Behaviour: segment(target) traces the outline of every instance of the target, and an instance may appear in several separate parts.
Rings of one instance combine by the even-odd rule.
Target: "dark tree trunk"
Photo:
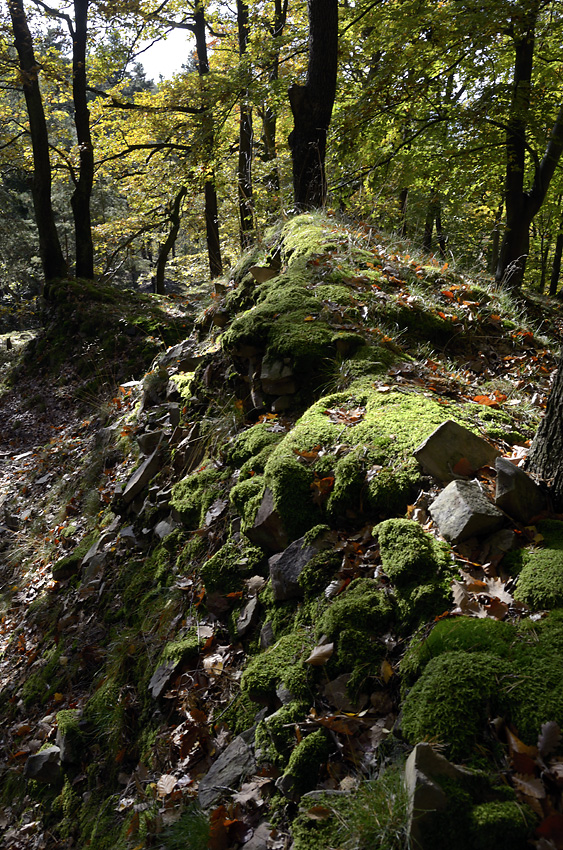
[[[165,295],[165,269],[167,260],[170,253],[173,249],[179,232],[181,221],[181,217],[180,210],[182,202],[187,193],[187,186],[182,186],[174,199],[170,209],[169,216],[171,227],[166,239],[160,248],[156,266],[155,285],[155,293]]]
[[[277,163],[276,137],[277,127],[277,111],[268,103],[264,108],[262,115],[263,133],[262,137],[263,147],[263,153],[262,158],[264,162],[270,162],[272,166],[265,179],[267,189],[277,194],[280,189],[280,181]],[[274,18],[271,35],[274,44],[272,58],[268,71],[268,77],[271,88],[279,78],[279,43],[285,27],[289,0],[275,0],[274,7]]]
[[[223,270],[220,245],[218,215],[218,208],[215,175],[213,169],[209,168],[206,175],[204,187],[206,235],[210,272],[211,279],[220,276]],[[196,2],[194,14],[194,21],[193,30],[196,41],[197,65],[199,76],[203,78],[209,73],[209,67],[206,38],[206,26],[203,2]],[[213,116],[210,107],[203,113],[202,126],[205,154],[210,162],[213,156],[214,136]]]
[[[14,43],[18,56],[21,71],[22,85],[28,114],[33,154],[34,172],[32,190],[34,209],[39,241],[39,247],[45,283],[44,296],[49,298],[49,284],[58,278],[64,277],[67,272],[67,265],[61,248],[54,217],[51,195],[51,166],[50,162],[48,133],[39,85],[39,67],[35,58],[32,39],[29,29],[23,5],[23,0],[10,0],[9,9],[14,37]]]
[[[439,252],[441,258],[446,260],[446,247],[447,239],[443,229],[442,220],[441,200],[438,198],[436,202],[435,222],[436,226],[436,234]]]
[[[541,207],[563,150],[563,106],[559,111],[542,160],[535,163],[533,184],[529,191],[524,191],[525,164],[528,147],[526,137],[530,107],[535,30],[540,4],[539,0],[535,0],[525,16],[513,20],[515,55],[513,90],[506,140],[507,163],[505,181],[506,225],[495,276],[498,283],[511,289],[518,289],[522,283],[529,251],[529,230],[532,220]]]
[[[491,274],[495,274],[499,259],[500,239],[500,232],[502,217],[504,209],[504,200],[502,200],[497,209],[494,226],[492,231],[491,254],[488,269]]]
[[[296,208],[301,209],[320,207],[325,203],[327,190],[325,170],[326,140],[336,92],[338,38],[338,0],[308,0],[309,28],[309,56],[306,86],[292,85],[288,93],[294,120],[294,128],[289,137],[289,143],[292,153],[294,197]]]
[[[549,234],[547,235],[542,235],[541,239],[540,258],[541,265],[540,274],[540,283],[539,290],[540,294],[543,294],[545,290],[545,283],[547,275],[547,271],[548,257],[551,244],[551,239]]]
[[[560,357],[553,387],[549,397],[545,415],[540,423],[532,444],[526,465],[527,469],[537,474],[542,478],[547,481],[555,510],[563,512],[563,361]]]
[[[423,235],[423,251],[428,254],[432,253],[432,237],[434,228],[434,224],[440,216],[440,201],[438,196],[434,192],[429,199],[428,202]]]
[[[73,41],[73,95],[74,117],[79,153],[79,171],[71,201],[74,219],[76,258],[76,276],[88,279],[94,278],[94,255],[92,234],[90,205],[94,175],[94,158],[90,127],[90,115],[87,102],[86,75],[87,20],[89,0],[74,0],[75,24],[71,34]]]
[[[241,247],[244,249],[250,246],[254,240],[254,222],[252,172],[252,145],[253,139],[252,110],[248,102],[249,95],[248,86],[241,92],[240,105],[239,148],[237,176]],[[237,0],[237,14],[239,54],[242,63],[246,52],[250,33],[248,4],[242,0]]]
[[[408,234],[407,217],[408,187],[404,187],[400,193],[399,200],[400,222],[399,232],[402,237],[406,238]]]
[[[563,219],[560,224],[559,231],[557,235],[552,264],[549,293],[551,296],[555,296],[557,293],[561,268],[561,264],[563,252]]]

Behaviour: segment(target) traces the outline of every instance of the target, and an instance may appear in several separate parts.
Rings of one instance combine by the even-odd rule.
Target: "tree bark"
[[[266,104],[261,115],[263,128],[262,140],[263,144],[263,151],[262,158],[264,162],[268,162],[272,164],[271,168],[265,179],[267,189],[277,195],[280,189],[280,183],[279,170],[277,164],[276,136],[277,130],[277,112],[270,104]],[[273,44],[272,58],[268,70],[268,77],[271,88],[279,78],[279,43],[285,27],[289,0],[275,0],[274,7],[274,20],[270,31]]]
[[[326,144],[327,133],[330,123],[336,90],[338,38],[338,0],[308,0],[309,28],[309,56],[307,77],[305,86],[295,85],[291,86],[288,93],[294,120],[294,128],[288,139],[292,154],[294,198],[296,207],[300,209],[324,206],[327,190],[325,168]]]
[[[207,171],[204,186],[205,210],[206,236],[210,273],[212,279],[223,274],[219,232],[218,209],[215,175],[213,168],[209,167]],[[204,78],[209,72],[209,67],[206,37],[206,25],[203,1],[195,4],[193,31],[196,41],[197,67],[200,78]],[[209,162],[213,158],[214,135],[213,116],[207,103],[207,108],[202,117],[202,127],[205,151]]]
[[[505,181],[506,226],[495,277],[498,283],[512,290],[519,289],[522,283],[529,251],[529,230],[532,220],[541,207],[563,150],[563,106],[561,106],[550,135],[544,156],[535,160],[533,185],[529,191],[524,191],[525,162],[528,149],[526,138],[531,99],[532,74],[536,25],[540,4],[539,0],[535,0],[528,12],[517,21],[513,21],[515,53],[513,91],[506,140],[507,163]]]
[[[254,240],[254,221],[252,171],[252,147],[253,139],[252,110],[248,102],[249,92],[247,85],[241,93],[240,104],[239,147],[237,177],[240,226],[240,236],[241,246],[243,250],[250,246]],[[237,0],[237,16],[239,51],[240,60],[244,63],[244,56],[246,52],[250,33],[248,4],[243,0]]]
[[[45,281],[44,296],[49,298],[49,284],[67,274],[67,265],[61,248],[52,207],[51,188],[52,178],[48,134],[39,83],[39,67],[35,58],[33,44],[22,0],[9,0],[9,9],[14,37],[14,45],[18,55],[23,90],[28,114],[33,154],[34,171],[32,189],[35,216],[38,233],[40,254]]]
[[[553,386],[549,397],[545,414],[534,437],[527,461],[526,468],[547,481],[555,510],[563,511],[563,358],[560,358]]]
[[[167,237],[160,248],[156,266],[155,285],[155,293],[165,295],[165,269],[167,260],[170,253],[173,249],[179,232],[181,221],[181,217],[180,210],[182,202],[187,193],[187,186],[182,186],[174,199],[169,212],[169,218],[171,223],[171,227]]]
[[[75,21],[71,33],[73,44],[73,95],[74,117],[79,155],[79,171],[71,201],[74,220],[76,260],[76,276],[92,280],[94,276],[94,253],[92,233],[90,204],[94,177],[94,162],[93,147],[90,128],[90,114],[87,101],[86,76],[87,21],[89,0],[74,0]]]

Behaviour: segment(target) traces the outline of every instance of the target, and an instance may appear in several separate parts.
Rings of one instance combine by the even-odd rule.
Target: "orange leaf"
[[[488,396],[482,395],[475,395],[471,400],[476,402],[482,405],[494,407],[498,406],[498,403],[496,399],[492,399]]]
[[[449,299],[454,299],[455,297],[454,293],[452,291],[448,290],[444,290],[440,293],[444,296]],[[447,263],[446,266],[447,268]]]
[[[474,471],[470,463],[467,458],[463,457],[453,466],[452,470],[456,475],[465,476],[469,477],[469,476],[473,475]]]

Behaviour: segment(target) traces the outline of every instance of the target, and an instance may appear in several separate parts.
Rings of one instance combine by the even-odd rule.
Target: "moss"
[[[174,485],[172,491],[170,505],[179,515],[184,525],[194,530],[202,526],[205,520],[205,515],[210,506],[222,494],[222,482],[226,474],[218,470],[213,465],[209,464],[201,469]]]
[[[400,670],[405,683],[409,685],[418,677],[431,659],[448,652],[483,652],[492,653],[501,658],[509,656],[511,646],[516,638],[516,629],[511,623],[488,619],[476,619],[468,617],[452,617],[437,622],[430,632],[421,637],[416,635],[401,662]]]
[[[264,480],[262,476],[254,476],[252,478],[240,481],[231,488],[229,498],[232,506],[241,517],[243,521],[241,529],[243,531],[252,526],[261,502],[264,486]]]
[[[251,699],[247,693],[242,692],[238,696],[227,708],[221,715],[221,722],[225,724],[231,731],[234,736],[238,735],[252,727],[259,707],[257,703]]]
[[[178,373],[172,374],[168,377],[173,381],[177,388],[183,401],[187,403],[190,399],[192,395],[192,388],[195,372],[180,372]]]
[[[65,677],[64,668],[60,668],[59,661],[62,651],[62,647],[53,647],[45,652],[42,661],[42,667],[26,679],[21,691],[21,697],[24,703],[28,707],[34,704],[38,705],[46,703],[54,693],[62,688]]]
[[[325,850],[334,848],[339,846],[338,825],[335,818],[327,818],[319,820],[312,819],[307,813],[303,813],[294,819],[291,825],[291,831],[293,839],[292,847],[296,850]],[[326,801],[332,803],[332,799]]]
[[[481,803],[472,809],[470,819],[470,832],[473,850],[524,850],[529,846],[528,842],[537,818],[528,806],[512,801],[498,802]]]
[[[89,534],[75,548],[72,553],[56,561],[52,569],[54,580],[63,580],[79,572],[83,558],[86,554],[93,543],[95,538],[94,534]]]
[[[306,631],[297,631],[283,636],[270,648],[251,659],[244,670],[241,682],[241,688],[253,701],[269,703],[274,700],[277,687],[281,684],[291,692],[294,698],[308,700],[310,696],[309,678],[310,670],[301,660],[309,654],[313,646],[313,641]]]
[[[294,454],[279,454],[274,451],[267,463],[265,469],[265,482],[272,492],[275,509],[279,512],[284,527],[291,541],[298,538],[313,526],[317,524],[320,518],[320,509],[313,503],[311,488],[313,477],[311,470],[299,463]]]
[[[284,434],[272,430],[272,426],[267,423],[259,423],[243,431],[234,439],[227,451],[227,461],[238,468],[256,456],[265,448],[270,447],[278,443]]]
[[[407,519],[390,519],[379,524],[376,529],[380,547],[382,568],[394,585],[401,587],[407,585],[415,579],[420,583],[437,576],[442,568],[450,565],[447,548],[442,546],[417,523]]]
[[[258,763],[271,763],[279,768],[284,768],[287,764],[290,754],[296,743],[295,724],[304,718],[308,711],[308,704],[298,701],[294,701],[283,706],[260,723],[256,729],[255,745]]]
[[[523,566],[519,575],[516,589],[514,594],[515,598],[526,603],[534,611],[555,608],[563,606],[563,522],[555,520],[544,520],[538,524],[538,529],[544,537],[544,545],[542,549],[525,552],[522,556]]]
[[[238,541],[231,541],[224,544],[219,551],[201,566],[199,571],[207,592],[219,590],[223,593],[235,592],[241,589],[244,576],[252,575],[260,572],[264,561],[264,552],[259,548],[246,543],[242,540]]]
[[[421,740],[433,740],[445,745],[453,758],[468,758],[477,744],[483,743],[487,720],[499,713],[503,714],[506,707],[506,696],[501,692],[510,673],[505,662],[491,653],[462,652],[458,651],[439,656],[429,661],[422,676],[407,695],[403,705],[402,729],[406,738],[413,744]]]
[[[164,850],[202,850],[207,850],[210,842],[210,828],[208,816],[199,807],[196,802],[192,802],[181,815],[178,821],[164,830],[161,836]]]
[[[196,628],[189,630],[187,635],[168,642],[163,649],[157,666],[170,661],[185,663],[191,660],[194,661],[200,649],[201,641]]]
[[[320,729],[306,737],[297,745],[291,754],[286,771],[284,772],[285,788],[291,788],[291,796],[300,796],[313,788],[317,783],[320,770],[328,758],[329,750],[327,738],[324,730]]]
[[[298,582],[303,591],[306,598],[317,597],[320,592],[325,589],[330,580],[341,563],[342,557],[341,553],[330,550],[326,550],[320,552],[311,559],[304,567],[298,579]]]
[[[374,580],[367,578],[354,579],[345,592],[331,603],[329,608],[325,611],[317,625],[317,634],[326,634],[329,638],[333,638],[343,629],[349,628],[351,624],[361,626],[362,630],[376,635],[383,634],[389,625],[393,614],[393,608],[384,591],[380,589]]]
[[[361,691],[366,689],[366,683],[368,679],[377,677],[385,652],[385,647],[371,635],[357,628],[350,623],[349,627],[341,630],[336,639],[336,651],[330,662],[330,674],[350,673],[346,688],[350,696],[354,699]]]
[[[398,612],[397,620],[398,624],[398,630],[400,634],[410,634],[423,624],[428,623],[450,609],[452,601],[451,594],[451,576],[447,576],[441,581],[437,581],[420,584],[413,583],[397,591],[395,596]]]

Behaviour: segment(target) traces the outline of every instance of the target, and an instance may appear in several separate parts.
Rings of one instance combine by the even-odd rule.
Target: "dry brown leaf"
[[[536,747],[524,744],[517,736],[507,728],[506,730],[507,740],[510,752],[512,753],[516,752],[525,754],[534,759],[537,758],[538,752]]]
[[[542,725],[537,745],[538,750],[542,757],[549,755],[559,744],[561,740],[561,731],[557,722],[553,721],[548,721]]]
[[[333,816],[333,810],[321,805],[316,805],[307,810],[307,816],[312,820],[325,820]]]
[[[504,602],[508,605],[512,604],[513,598],[511,594],[505,590],[505,585],[500,578],[487,578],[485,583],[486,585],[486,593],[502,602]]]
[[[527,796],[539,800],[544,799],[546,795],[545,788],[541,780],[526,775],[518,774],[513,774],[512,780],[517,790],[520,791]]]
[[[334,643],[326,643],[315,647],[305,662],[314,666],[320,666],[325,664],[331,657],[334,651]]]
[[[167,795],[171,793],[174,789],[177,783],[177,779],[175,776],[168,774],[163,774],[159,779],[157,783],[157,793],[159,797],[163,798]]]

